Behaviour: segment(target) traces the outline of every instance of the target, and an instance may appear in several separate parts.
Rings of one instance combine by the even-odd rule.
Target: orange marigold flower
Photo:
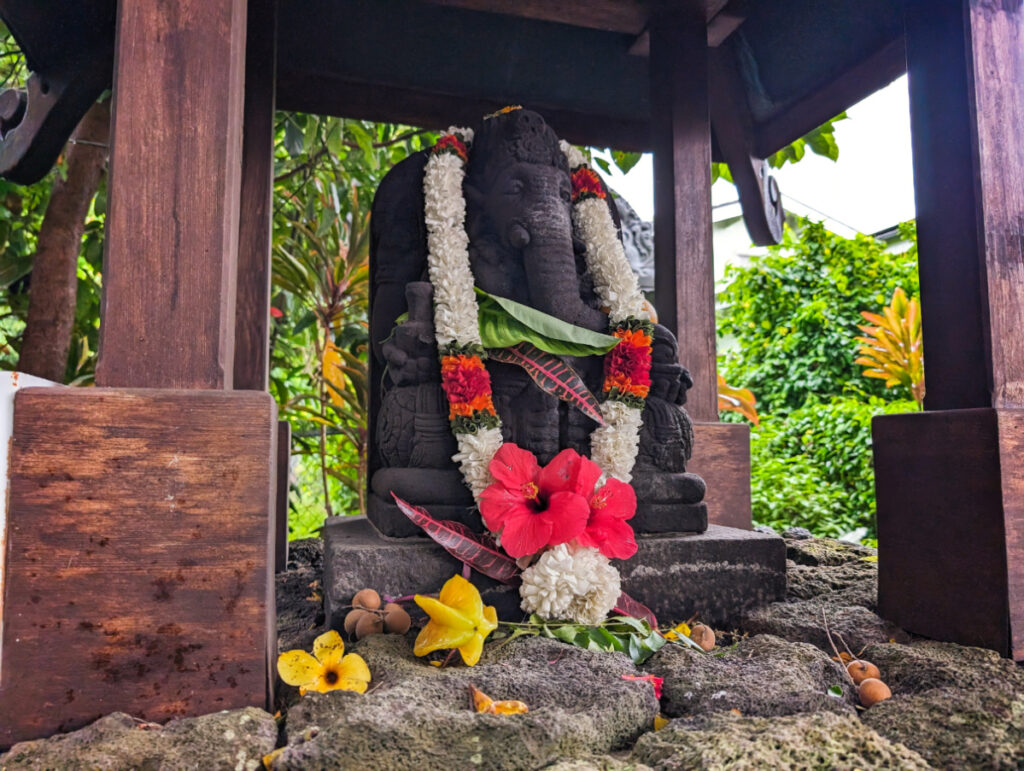
[[[582,198],[593,197],[604,199],[606,195],[603,185],[596,172],[586,167],[580,167],[573,172],[571,176],[572,188],[572,197],[574,202]]]
[[[451,405],[470,405],[476,397],[485,396],[490,400],[491,388],[489,374],[478,356],[455,355],[442,357],[442,385]]]

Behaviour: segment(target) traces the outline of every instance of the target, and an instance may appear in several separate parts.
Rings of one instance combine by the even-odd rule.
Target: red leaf
[[[514,560],[499,550],[488,538],[473,532],[464,524],[448,520],[437,520],[421,507],[414,506],[392,493],[398,507],[410,520],[424,530],[426,534],[456,558],[481,573],[497,581],[508,584],[516,583],[521,572]]]
[[[657,629],[657,620],[653,612],[647,607],[634,599],[624,592],[622,592],[612,611],[619,614],[646,620],[650,625],[652,629]]]
[[[499,349],[488,349],[488,357],[493,360],[522,367],[542,390],[574,406],[601,425],[605,425],[597,399],[587,387],[577,372],[557,356],[544,351],[529,343],[523,342],[511,347]]]

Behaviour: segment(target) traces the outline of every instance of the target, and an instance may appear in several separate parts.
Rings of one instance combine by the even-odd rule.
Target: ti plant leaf
[[[605,425],[597,399],[587,387],[578,373],[558,356],[544,351],[529,343],[523,342],[508,348],[488,349],[488,357],[493,360],[522,367],[542,390],[574,406],[586,415],[601,425]]]
[[[619,343],[619,339],[613,336],[592,331],[566,322],[536,309],[508,299],[489,294],[477,288],[480,334],[484,348],[507,348],[523,342],[528,342],[542,350],[556,355],[584,356],[605,354]]]
[[[749,389],[733,387],[727,383],[722,375],[718,373],[718,411],[723,412],[737,412],[756,426],[759,422],[759,416],[756,409],[756,399]]]
[[[865,367],[863,374],[867,377],[885,380],[887,387],[904,386],[921,407],[925,393],[923,355],[923,346],[920,305],[917,298],[908,298],[901,287],[894,291],[890,304],[884,308],[881,315],[862,310],[861,314],[869,323],[858,327],[865,335],[855,338],[860,344],[855,363]]]
[[[437,520],[421,507],[414,506],[392,493],[398,507],[410,520],[423,529],[426,534],[456,558],[485,575],[504,584],[515,584],[519,582],[520,569],[508,555],[498,549],[489,538],[473,532],[466,526],[460,523],[448,520]]]

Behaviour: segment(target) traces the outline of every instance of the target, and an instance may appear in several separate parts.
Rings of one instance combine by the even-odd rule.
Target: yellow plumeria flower
[[[684,622],[679,624],[664,635],[665,639],[674,641],[679,639],[680,635],[689,637],[691,633],[690,627]]]
[[[455,575],[444,584],[438,599],[416,594],[415,601],[429,616],[430,620],[417,637],[414,648],[414,655],[422,656],[437,650],[454,648],[458,649],[466,665],[473,666],[478,662],[482,652],[484,639],[497,628],[496,610],[493,606],[484,606],[478,590],[468,581],[460,575]]]
[[[344,655],[344,644],[338,632],[331,630],[317,637],[313,645],[313,655],[298,649],[282,653],[278,660],[278,672],[285,683],[299,687],[302,695],[309,691],[321,693],[340,689],[365,693],[371,680],[371,674],[365,660],[357,654]]]

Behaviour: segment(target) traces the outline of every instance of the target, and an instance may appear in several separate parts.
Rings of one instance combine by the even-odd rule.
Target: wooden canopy
[[[277,101],[281,109],[437,127],[470,122],[504,104],[521,103],[542,112],[560,134],[575,142],[627,150],[652,150],[649,24],[654,12],[673,13],[689,4],[620,0],[279,0],[277,15]],[[752,156],[763,158],[812,129],[899,75],[905,68],[901,3],[893,0],[698,0],[708,21],[708,44],[716,49],[711,65],[726,72],[712,84],[711,107],[725,106],[730,120],[738,125]],[[72,4],[43,4],[35,0],[0,0],[0,13],[25,51],[30,69],[43,77],[94,61],[105,75],[89,85],[93,91],[109,85],[113,59],[115,0],[85,0]],[[70,132],[75,122],[63,120],[60,130]],[[724,133],[716,120],[716,136]]]

